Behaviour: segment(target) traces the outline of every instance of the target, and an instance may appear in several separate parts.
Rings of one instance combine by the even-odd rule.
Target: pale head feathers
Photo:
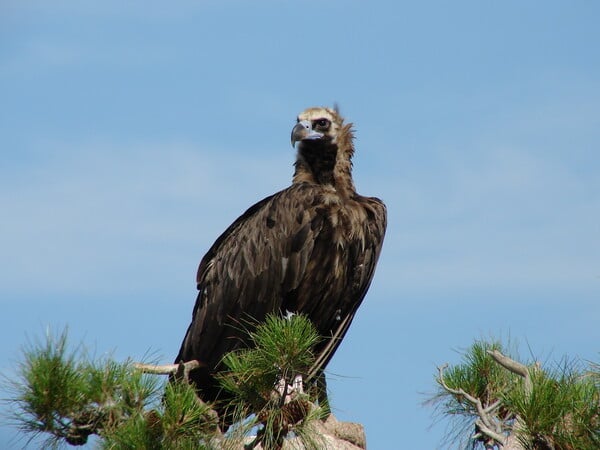
[[[305,120],[314,123],[321,119],[327,119],[331,124],[326,134],[332,139],[332,143],[336,144],[344,153],[346,157],[351,158],[354,152],[353,143],[354,136],[353,133],[352,123],[345,124],[344,118],[340,115],[338,106],[336,104],[333,109],[326,107],[312,107],[308,108],[299,114],[297,118],[298,122]]]
[[[308,157],[300,145],[296,163],[296,172],[294,176],[294,182],[317,182],[321,184],[332,184],[338,192],[343,192],[349,195],[355,191],[351,173],[352,169],[352,157],[354,153],[353,141],[354,137],[352,123],[345,123],[336,104],[333,109],[326,107],[309,107],[297,116],[297,123],[310,123],[313,130],[322,134],[323,138],[321,143],[314,141],[301,142],[301,146],[315,146],[321,149],[324,160],[330,160],[331,151],[335,151],[335,160],[332,166],[326,163],[321,164],[317,161],[308,161]],[[319,158],[314,151],[310,158]]]

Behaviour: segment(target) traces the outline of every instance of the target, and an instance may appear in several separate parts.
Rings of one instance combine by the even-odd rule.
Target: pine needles
[[[270,316],[249,335],[253,347],[226,355],[223,361],[228,370],[220,376],[223,388],[232,393],[234,399],[230,406],[238,423],[224,437],[218,428],[218,418],[210,406],[200,401],[194,388],[185,382],[163,382],[155,375],[148,375],[131,362],[118,363],[108,358],[92,361],[82,347],[71,349],[68,344],[66,331],[59,335],[47,334],[45,341],[29,345],[23,352],[23,362],[19,365],[17,379],[10,382],[15,423],[20,430],[33,438],[41,433],[46,439],[44,447],[57,447],[63,444],[84,445],[91,434],[100,437],[99,446],[104,449],[119,449],[182,450],[239,447],[240,442],[252,441],[247,447],[261,444],[263,449],[279,449],[287,435],[298,436],[307,448],[320,448],[310,426],[312,420],[321,417],[320,409],[312,403],[312,398],[303,391],[307,373],[315,361],[312,349],[320,339],[314,327],[306,317],[297,315],[289,318]],[[257,432],[256,438],[247,438],[251,429]]]
[[[123,422],[119,426],[101,434],[102,438],[102,448],[108,450],[118,449],[177,450],[191,450],[216,448],[214,442],[217,428],[216,419],[209,406],[198,399],[193,387],[185,383],[168,383],[165,387],[164,396],[160,405],[153,409],[142,411]]]
[[[522,382],[503,397],[503,402],[519,419],[517,434],[519,440],[525,449],[536,449],[542,445],[551,446],[551,448],[569,450],[591,450],[600,448],[600,391],[591,378],[583,375],[581,371],[575,370],[576,363],[568,362],[558,369],[534,370],[531,374],[531,388],[528,393]]]
[[[299,436],[307,448],[317,448],[306,430],[309,422],[322,416],[322,411],[311,402],[316,400],[304,392],[304,384],[307,380],[307,375],[315,359],[312,350],[321,338],[312,324],[305,316],[295,315],[289,318],[270,316],[249,335],[253,344],[251,348],[229,353],[223,361],[227,369],[219,378],[223,388],[233,394],[234,398],[230,406],[236,421],[244,425],[236,428],[233,434],[241,438],[252,428],[257,428],[257,438],[251,445],[262,444],[263,448],[279,448],[284,438],[291,433]],[[250,416],[252,420],[242,420]]]
[[[12,402],[16,410],[14,418],[21,431],[34,436],[41,433],[46,433],[48,446],[55,446],[63,440],[71,445],[81,445],[86,443],[89,435],[111,429],[147,406],[157,398],[157,379],[144,376],[139,372],[132,369],[129,363],[119,364],[109,360],[93,362],[88,360],[87,356],[82,349],[70,350],[67,344],[67,331],[57,336],[48,333],[45,342],[32,344],[24,350],[24,360],[18,368],[18,379],[10,383],[13,394]]]
[[[554,368],[544,368],[536,362],[525,365],[505,355],[505,351],[499,342],[477,342],[464,353],[462,363],[451,367],[441,366],[437,379],[438,390],[431,400],[442,414],[456,419],[454,438],[462,442],[465,448],[500,448],[531,450],[547,449],[564,450],[590,450],[600,448],[600,392],[598,366],[592,366],[592,371],[584,372],[575,361],[563,361],[561,366]]]

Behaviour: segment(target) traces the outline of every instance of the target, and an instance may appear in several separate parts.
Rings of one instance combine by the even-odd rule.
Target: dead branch
[[[522,377],[524,380],[524,387],[525,395],[528,396],[531,394],[533,387],[531,379],[530,371],[529,367],[510,358],[504,355],[498,350],[488,350],[487,353],[500,365],[511,372]]]
[[[449,366],[446,363],[445,365],[438,367],[439,375],[439,382],[446,391],[452,394],[463,397],[475,407],[479,419],[477,419],[476,424],[479,430],[479,433],[484,435],[503,446],[506,444],[506,436],[502,432],[502,425],[493,419],[493,413],[498,407],[501,401],[497,401],[486,407],[483,406],[480,399],[471,395],[462,389],[455,389],[451,388],[445,383],[443,371]]]
[[[178,364],[155,365],[140,363],[133,363],[134,368],[146,373],[161,375],[174,375],[176,379],[182,379],[189,383],[189,376],[190,372],[202,366],[201,362],[195,360],[185,362],[181,362]]]

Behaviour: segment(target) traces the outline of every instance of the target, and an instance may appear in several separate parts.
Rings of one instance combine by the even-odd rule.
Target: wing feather
[[[325,339],[316,350],[317,360],[310,373],[317,374],[324,368],[338,347],[369,287],[381,249],[386,227],[386,208],[379,199],[357,196],[353,201],[353,226],[339,234],[344,222],[341,207],[334,205],[329,208],[323,206],[323,187],[300,182],[261,201],[251,207],[220,236],[201,261],[197,277],[199,293],[193,313],[193,318],[176,361],[198,359],[211,371],[218,367],[223,354],[247,344],[245,329],[251,324],[262,321],[268,313],[292,311],[307,314]],[[208,372],[199,375],[199,385],[210,385]]]
[[[230,226],[217,240],[200,263],[197,278],[199,294],[194,310],[193,319],[183,343],[177,360],[185,360],[190,357],[201,358],[207,365],[215,367],[224,352],[229,351],[239,346],[229,338],[243,342],[242,324],[235,322],[247,320],[261,321],[267,313],[281,309],[282,292],[297,287],[304,274],[313,247],[312,243],[321,230],[311,225],[310,207],[319,192],[307,185],[294,185],[289,188],[265,199],[251,207]],[[302,213],[290,215],[289,211],[299,211]]]

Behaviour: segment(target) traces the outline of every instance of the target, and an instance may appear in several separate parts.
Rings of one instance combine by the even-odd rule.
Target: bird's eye
[[[321,129],[325,129],[329,128],[330,122],[328,119],[326,119],[322,118],[324,119],[319,119],[315,121],[316,126]]]

